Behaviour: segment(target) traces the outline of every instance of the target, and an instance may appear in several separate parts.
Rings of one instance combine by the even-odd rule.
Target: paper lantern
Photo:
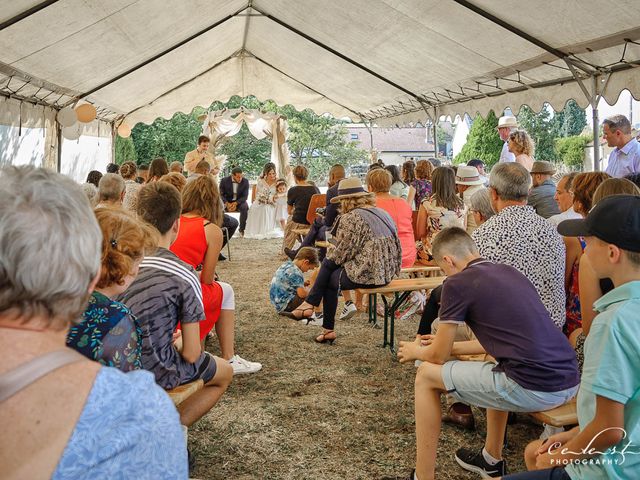
[[[78,121],[84,123],[88,123],[92,121],[97,117],[97,113],[95,107],[90,104],[82,104],[75,109],[77,116]]]
[[[63,127],[70,127],[74,125],[78,120],[77,115],[74,109],[70,107],[65,107],[59,111],[56,118],[59,124]]]
[[[118,127],[117,131],[119,136],[123,138],[128,138],[131,134],[131,128],[128,124],[124,123],[123,123]]]
[[[62,134],[65,139],[70,140],[76,140],[82,135],[83,127],[83,123],[75,123],[77,124],[67,127],[62,128]]]

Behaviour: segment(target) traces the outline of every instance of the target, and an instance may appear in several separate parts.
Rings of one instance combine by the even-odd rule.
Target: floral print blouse
[[[91,296],[81,322],[71,327],[66,340],[67,345],[92,360],[97,361],[105,366],[114,367],[124,372],[142,369],[141,357],[142,349],[142,330],[136,318],[124,304],[113,300],[94,290]]]
[[[431,247],[433,239],[442,229],[452,227],[459,227],[466,230],[466,219],[468,208],[464,205],[454,210],[450,210],[444,207],[436,205],[435,201],[432,196],[422,201],[422,205],[425,209],[427,213],[427,229],[426,236],[423,240],[423,248],[429,253],[431,253]]]

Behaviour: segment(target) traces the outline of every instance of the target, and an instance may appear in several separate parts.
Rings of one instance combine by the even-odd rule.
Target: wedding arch
[[[268,138],[272,141],[271,160],[276,166],[278,177],[289,177],[291,170],[289,162],[290,158],[287,145],[288,123],[284,116],[273,113],[249,109],[243,107],[236,109],[226,109],[209,112],[203,122],[203,134],[211,138],[210,149],[215,155],[216,149],[222,139],[233,136],[239,132],[244,122],[253,136],[258,139]]]

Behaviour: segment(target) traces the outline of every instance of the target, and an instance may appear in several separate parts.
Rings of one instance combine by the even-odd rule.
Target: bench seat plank
[[[204,387],[204,381],[200,379],[193,382],[188,383],[167,391],[167,392],[176,406],[180,405],[183,402],[192,395]]]
[[[576,400],[574,399],[565,404],[550,410],[542,412],[535,412],[531,414],[534,418],[546,424],[557,427],[561,427],[569,425],[578,425]]]

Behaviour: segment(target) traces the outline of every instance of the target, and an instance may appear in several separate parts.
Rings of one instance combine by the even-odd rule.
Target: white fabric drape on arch
[[[286,119],[280,115],[241,108],[239,109],[231,109],[209,112],[203,124],[203,134],[208,135],[211,139],[210,149],[214,150],[218,142],[224,137],[229,137],[238,133],[244,121],[253,136],[258,139],[270,138],[272,142],[271,160],[276,166],[278,177],[289,177],[291,173],[287,143],[287,132],[288,128]]]

